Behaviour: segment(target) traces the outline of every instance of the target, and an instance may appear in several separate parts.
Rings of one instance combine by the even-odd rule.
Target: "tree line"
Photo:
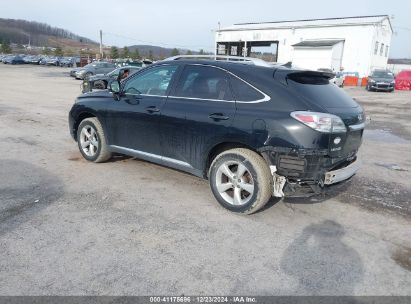
[[[157,56],[154,55],[152,50],[150,50],[142,56],[138,48],[131,52],[130,51],[128,47],[124,47],[120,49],[114,46],[112,46],[110,50],[110,58],[115,59],[119,58],[123,58],[142,59],[142,57],[145,57],[151,60],[158,60],[163,59],[168,56],[155,55]],[[177,48],[173,48],[171,52],[170,56],[175,56],[182,55],[180,51]],[[185,54],[186,55],[193,55],[193,52],[191,50],[187,50]],[[205,54],[204,49],[203,51],[202,49],[195,53],[202,55]]]
[[[4,41],[8,41],[9,43],[28,44],[30,39],[31,44],[40,46],[48,44],[48,36],[53,36],[59,38],[63,38],[75,40],[84,43],[88,43],[97,44],[90,39],[79,36],[67,30],[56,27],[53,27],[47,24],[33,21],[10,19],[6,19],[0,18],[0,38]]]

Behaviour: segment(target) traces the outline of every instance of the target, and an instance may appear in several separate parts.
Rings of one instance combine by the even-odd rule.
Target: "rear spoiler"
[[[294,70],[283,68],[280,69],[276,69],[273,76],[275,80],[280,82],[285,85],[289,84],[287,83],[288,79],[301,83],[306,84],[325,84],[329,82],[329,80],[335,77],[334,73],[318,71],[304,70]]]

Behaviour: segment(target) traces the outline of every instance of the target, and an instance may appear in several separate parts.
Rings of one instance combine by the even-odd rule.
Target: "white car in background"
[[[344,85],[344,81],[345,77],[343,73],[339,72],[336,73],[334,72],[330,69],[325,68],[321,68],[317,70],[319,71],[333,74],[334,76],[334,77],[330,79],[330,83],[333,83],[339,87],[341,87],[341,89]]]

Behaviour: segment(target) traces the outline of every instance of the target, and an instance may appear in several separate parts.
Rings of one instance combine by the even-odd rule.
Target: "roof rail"
[[[258,58],[244,57],[235,56],[219,55],[178,55],[176,56],[170,57],[163,60],[164,61],[170,61],[184,59],[205,59],[221,61],[225,61],[249,64],[253,64],[257,66],[273,67],[272,66],[272,65],[267,62],[263,60]]]

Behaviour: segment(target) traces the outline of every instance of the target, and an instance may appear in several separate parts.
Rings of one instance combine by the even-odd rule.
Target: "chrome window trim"
[[[160,95],[144,94],[136,94],[128,93],[124,93],[124,95],[139,96],[143,96],[156,97],[160,97],[167,98],[167,95]]]
[[[168,98],[177,99],[195,100],[206,101],[210,101],[225,102],[234,103],[237,101],[231,101],[215,99],[207,99],[192,97],[186,97],[172,96],[168,96]]]

